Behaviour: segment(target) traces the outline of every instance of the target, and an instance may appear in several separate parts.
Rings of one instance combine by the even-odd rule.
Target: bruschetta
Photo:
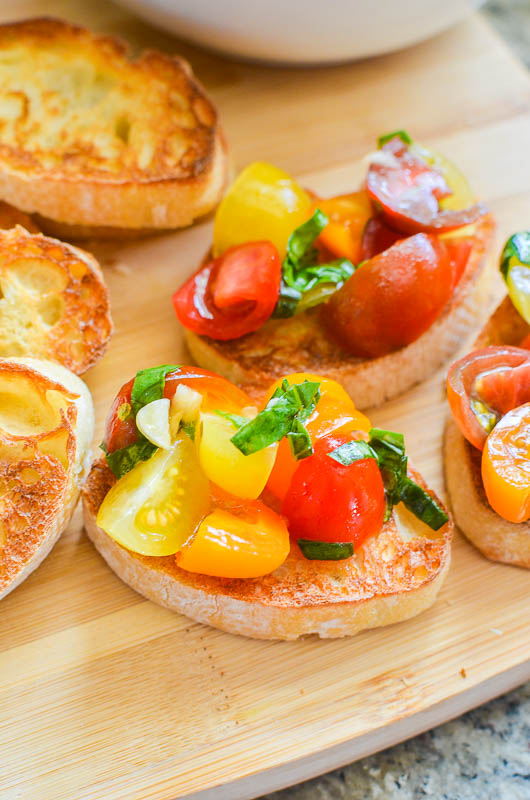
[[[432,605],[449,567],[452,522],[440,501],[408,463],[402,434],[373,428],[337,382],[303,372],[276,381],[257,403],[228,380],[200,368],[165,365],[140,371],[118,393],[109,413],[103,445],[104,457],[95,462],[83,489],[85,530],[115,573],[142,595],[174,611],[229,632],[263,639],[292,639],[311,634],[337,638],[412,617]]]
[[[197,364],[222,374],[256,397],[283,374],[300,369],[324,375],[341,383],[361,409],[378,405],[428,377],[455,351],[481,311],[483,265],[495,223],[485,207],[475,202],[463,174],[443,157],[412,141],[405,132],[399,131],[380,138],[378,150],[371,155],[364,187],[352,194],[322,199],[302,189],[289,175],[271,165],[256,163],[243,170],[217,209],[212,250],[196,273],[176,292],[173,299],[177,317],[183,326],[190,352]]]
[[[32,358],[0,358],[0,599],[18,586],[46,557],[67,525],[78,499],[80,487],[90,465],[90,452],[94,426],[93,406],[89,391],[81,379],[59,364]]]
[[[508,240],[501,257],[501,269],[508,286],[509,294],[496,310],[480,334],[471,353],[452,365],[448,374],[448,397],[452,413],[445,432],[445,468],[447,485],[456,522],[462,531],[479,550],[492,560],[530,568],[530,231],[516,234]]]

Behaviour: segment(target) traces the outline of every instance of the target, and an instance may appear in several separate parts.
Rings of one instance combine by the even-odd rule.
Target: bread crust
[[[514,523],[505,520],[492,509],[488,502],[484,489],[481,472],[481,453],[464,438],[453,419],[449,418],[446,426],[444,440],[444,457],[446,481],[452,510],[456,524],[469,540],[488,558],[494,561],[530,568],[530,522]]]
[[[350,355],[331,339],[320,319],[318,308],[285,320],[271,320],[257,331],[239,339],[226,342],[213,340],[185,330],[186,342],[194,361],[201,366],[222,375],[239,385],[254,397],[260,396],[278,377],[295,372],[307,372],[321,375],[341,383],[361,410],[377,406],[397,396],[428,377],[453,354],[480,315],[487,278],[484,274],[485,254],[492,238],[495,225],[492,217],[488,215],[477,224],[475,242],[465,270],[453,296],[436,322],[415,341],[403,348],[382,357],[364,360]]]
[[[81,485],[89,468],[90,448],[94,427],[93,407],[89,391],[79,378],[61,366],[48,361],[29,359],[0,359],[0,378],[3,390],[11,385],[15,392],[33,393],[41,399],[37,405],[37,414],[44,409],[46,420],[42,420],[34,430],[21,430],[20,424],[4,406],[0,410],[0,599],[17,587],[46,557],[66,527],[76,506]],[[53,408],[59,394],[62,399],[60,408]],[[50,391],[55,401],[49,401]]]
[[[59,20],[43,18],[0,25],[0,53],[14,50],[25,55],[34,91],[40,93],[38,107],[24,91],[24,77],[6,67],[0,68],[0,99],[5,98],[14,106],[15,121],[0,131],[0,197],[25,212],[38,214],[44,228],[48,219],[69,227],[78,238],[100,234],[112,235],[116,229],[159,230],[183,227],[211,210],[219,202],[226,180],[227,165],[225,141],[213,106],[185,59],[149,50],[132,60],[123,42],[107,36],[96,36],[84,29]],[[73,83],[66,103],[61,87],[55,84],[53,68]],[[49,133],[51,120],[55,129],[61,113],[65,123],[57,135]],[[50,146],[47,135],[55,139]]]
[[[530,522],[514,523],[505,520],[490,507],[486,496],[481,475],[481,453],[464,438],[453,419],[449,418],[446,426],[444,440],[444,462],[447,488],[456,524],[469,540],[489,559],[500,562],[530,568]],[[475,348],[493,345],[518,345],[530,332],[530,327],[518,313],[508,295],[497,307],[479,334],[474,344]]]
[[[100,359],[106,348],[113,331],[108,291],[99,265],[92,255],[73,246],[39,234],[31,234],[19,225],[8,230],[0,230],[0,283],[2,290],[0,301],[0,357],[21,356],[33,356],[57,361],[78,374],[84,373]]]
[[[273,573],[262,578],[241,580],[216,578],[187,572],[179,568],[174,557],[152,558],[135,554],[119,545],[99,528],[96,521],[98,508],[115,479],[103,459],[94,464],[82,491],[85,530],[103,557],[122,580],[150,600],[198,621],[228,632],[261,639],[293,639],[310,635],[331,638],[352,635],[364,629],[392,624],[415,616],[433,603],[449,568],[452,520],[437,533],[431,532],[429,537],[420,535],[396,522],[396,514],[385,524],[381,533],[367,541],[350,560],[338,562],[318,562],[305,560],[294,543],[286,562]],[[408,519],[409,512],[400,508],[399,520]],[[412,472],[415,480],[425,485],[418,473]]]

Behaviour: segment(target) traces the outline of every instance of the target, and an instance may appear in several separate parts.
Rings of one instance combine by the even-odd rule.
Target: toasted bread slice
[[[104,460],[95,462],[83,490],[84,520],[87,533],[111,568],[131,587],[153,601],[198,621],[229,632],[262,639],[293,639],[312,634],[325,638],[335,638],[353,634],[365,629],[388,625],[414,616],[433,604],[449,567],[452,521],[434,533],[401,505],[396,507],[380,533],[363,544],[352,558],[342,561],[306,561],[294,543],[287,561],[274,572],[261,578],[247,579],[223,579],[188,572],[179,568],[173,556],[157,558],[139,555],[120,546],[97,526],[96,517],[100,505],[115,479]],[[412,470],[413,478],[426,488],[420,476]]]
[[[51,359],[59,362],[78,374],[83,373],[100,358],[106,347],[112,332],[108,293],[99,265],[91,255],[71,245],[37,234],[30,234],[21,226],[6,230],[0,230],[0,357],[25,356]]]
[[[51,362],[29,359],[0,359],[0,599],[14,589],[42,562],[66,527],[77,502],[80,486],[89,466],[90,448],[94,425],[92,401],[88,389],[80,379],[60,365]]]
[[[124,44],[109,37],[96,36],[82,28],[55,19],[32,19],[0,26],[0,198],[29,213],[37,213],[44,227],[48,218],[76,235],[115,234],[117,229],[171,229],[191,224],[196,218],[210,211],[220,199],[226,176],[225,146],[215,109],[184,59],[148,50],[135,60],[129,58]]]
[[[504,345],[519,346],[523,339],[530,334],[530,327],[521,316],[513,304],[508,294],[495,310],[482,329],[475,342],[474,347],[482,347],[492,345]]]
[[[484,489],[481,472],[481,453],[469,443],[461,433],[451,417],[446,424],[444,444],[444,459],[447,488],[456,524],[469,540],[486,556],[492,560],[530,568],[530,523],[513,523],[504,519],[492,509],[488,502]],[[530,332],[530,327],[519,314],[508,295],[506,296],[483,327],[474,344],[475,348],[493,345],[505,345],[518,346]]]
[[[185,330],[185,337],[190,353],[197,364],[222,375],[239,385],[252,396],[260,396],[278,377],[295,372],[307,372],[321,375],[341,383],[361,410],[376,406],[400,394],[428,377],[455,351],[480,315],[486,281],[483,277],[485,254],[493,234],[494,222],[490,215],[477,222],[475,242],[463,275],[452,298],[436,322],[412,344],[385,356],[366,360],[350,355],[331,338],[321,321],[318,307],[287,319],[271,320],[255,332],[232,341],[217,341]]]
[[[456,524],[469,540],[487,557],[492,560],[523,567],[530,568],[530,522],[514,523],[505,520],[492,509],[488,502],[484,489],[481,472],[481,452],[472,446],[462,435],[455,422],[451,418],[446,425],[444,441],[444,457],[447,488]]]

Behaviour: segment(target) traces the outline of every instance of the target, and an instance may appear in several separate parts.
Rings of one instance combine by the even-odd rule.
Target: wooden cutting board
[[[253,797],[322,772],[375,751],[443,721],[530,678],[529,573],[487,562],[461,537],[455,541],[451,573],[434,608],[412,621],[340,641],[260,642],[239,638],[190,622],[147,601],[126,587],[106,566],[83,535],[79,514],[43,565],[2,603],[0,627],[0,793],[2,798],[32,800],[163,800],[190,795],[217,800]],[[402,126],[456,160],[499,219],[498,244],[512,231],[530,225],[530,87],[528,75],[478,17],[412,50],[352,65],[316,70],[267,69],[230,62],[157,34],[104,0],[20,2],[0,9],[3,18],[39,13],[62,15],[104,31],[120,33],[136,45],[155,45],[185,53],[219,106],[237,168],[254,159],[268,159],[303,177],[304,184],[324,193],[352,190],[363,170],[355,161],[372,147],[377,134]],[[105,360],[86,377],[96,402],[99,438],[108,406],[116,389],[140,367],[186,359],[169,295],[203,256],[212,228],[208,223],[184,232],[124,245],[93,245],[103,263],[112,294],[116,333]],[[372,415],[374,423],[404,431],[413,460],[438,491],[443,491],[439,441],[446,411],[441,374]]]

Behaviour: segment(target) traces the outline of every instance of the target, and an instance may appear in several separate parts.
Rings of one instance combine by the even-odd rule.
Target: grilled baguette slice
[[[153,601],[193,619],[228,632],[263,639],[293,639],[312,634],[325,638],[335,638],[354,634],[364,629],[388,625],[414,616],[433,604],[449,567],[452,521],[437,532],[431,531],[401,505],[396,508],[380,533],[367,541],[352,558],[342,561],[310,561],[305,559],[293,543],[287,561],[274,572],[261,578],[249,579],[221,579],[188,572],[178,567],[174,556],[158,558],[142,556],[123,548],[97,526],[96,518],[100,505],[115,479],[104,459],[94,464],[82,491],[85,527],[88,535],[111,568],[131,587]],[[420,476],[412,470],[411,475],[426,488]]]
[[[488,502],[484,489],[481,472],[481,453],[464,438],[451,417],[446,424],[444,443],[444,456],[446,483],[456,524],[465,535],[484,555],[492,560],[530,568],[530,522],[514,523],[505,520],[492,509]],[[519,314],[507,295],[493,313],[478,336],[474,346],[481,347],[492,345],[518,345],[530,332],[530,327]]]
[[[481,453],[464,438],[454,421],[450,418],[446,426],[444,440],[444,457],[447,488],[456,525],[475,546],[488,558],[494,561],[530,568],[530,522],[514,523],[505,520],[492,509],[488,502],[484,489],[481,472]]]
[[[0,230],[0,357],[31,356],[57,361],[78,374],[83,373],[102,356],[112,332],[108,293],[99,265],[91,255],[71,245],[37,234],[31,234],[19,225],[9,230]]]
[[[271,320],[260,329],[237,340],[217,341],[185,330],[186,342],[194,361],[201,366],[220,374],[239,385],[253,396],[261,395],[271,383],[283,375],[295,372],[308,372],[325,376],[341,383],[361,410],[376,406],[396,396],[429,377],[457,348],[480,314],[486,280],[484,274],[485,254],[493,234],[494,222],[490,215],[477,222],[475,244],[464,273],[451,300],[435,323],[415,341],[402,349],[382,357],[364,360],[349,354],[333,341],[321,321],[318,308],[287,319]]]
[[[98,36],[61,20],[42,18],[0,25],[0,198],[29,213],[37,213],[43,228],[48,220],[74,235],[115,235],[122,229],[138,232],[176,228],[191,224],[194,219],[210,211],[220,199],[226,176],[225,146],[215,109],[183,58],[148,50],[132,61],[124,44],[114,38]]]
[[[42,562],[66,527],[77,502],[80,486],[89,467],[90,449],[94,426],[93,406],[89,391],[81,379],[60,365],[47,361],[28,358],[24,359],[0,359],[0,519],[0,599],[14,589]]]

